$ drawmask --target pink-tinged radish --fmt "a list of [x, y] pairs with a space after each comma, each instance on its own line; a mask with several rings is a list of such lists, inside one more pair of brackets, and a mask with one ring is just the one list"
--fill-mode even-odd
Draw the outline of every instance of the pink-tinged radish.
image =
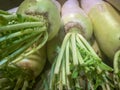
[[[59, 53], [52, 66], [50, 78], [49, 82], [49, 86], [48, 84], [50, 90], [67, 90], [71, 89], [76, 90], [83, 89], [89, 89], [94, 90], [98, 88], [99, 86], [107, 88], [106, 87], [106, 85], [108, 86], [107, 89], [111, 87], [112, 84], [111, 83], [107, 78], [108, 77], [110, 78], [108, 74], [109, 74], [108, 71], [112, 71], [112, 68], [103, 63], [102, 61], [95, 52], [92, 47], [88, 42], [89, 42], [92, 36], [92, 25], [90, 20], [88, 17], [79, 6], [78, 0], [67, 0], [62, 7], [62, 13], [61, 11], [62, 16], [61, 18], [63, 23], [66, 34], [61, 46]], [[99, 80], [103, 82], [101, 82], [99, 84]], [[103, 77], [105, 78], [107, 79], [103, 79]], [[94, 72], [94, 77], [93, 75]]]
[[[99, 46], [101, 49], [105, 54], [106, 55], [111, 59], [111, 63], [113, 63], [114, 71], [115, 76], [113, 77], [118, 78], [114, 80], [116, 84], [116, 80], [119, 81], [120, 79], [119, 74], [120, 68], [118, 66], [120, 58], [119, 56], [120, 56], [119, 54], [120, 50], [120, 16], [114, 8], [109, 4], [108, 3], [101, 0], [81, 0], [81, 5], [84, 10], [89, 16], [91, 19], [93, 23], [95, 37], [97, 41]], [[120, 86], [118, 82], [117, 85], [116, 85], [120, 90]]]

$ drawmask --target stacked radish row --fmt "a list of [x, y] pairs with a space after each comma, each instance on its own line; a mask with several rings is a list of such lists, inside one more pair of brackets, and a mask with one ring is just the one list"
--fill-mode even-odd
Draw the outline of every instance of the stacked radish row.
[[[59, 1], [53, 0], [25, 0], [20, 5], [16, 13], [9, 13], [5, 11], [0, 10], [0, 84], [0, 89], [5, 90], [28, 90], [31, 88], [35, 90], [107, 90], [120, 89], [120, 75], [119, 77], [120, 71], [119, 65], [120, 59], [120, 18], [118, 6], [119, 2], [117, 0], [113, 2], [110, 0], [106, 0], [115, 6], [112, 6], [108, 3], [102, 0], [63, 0]], [[40, 85], [39, 83], [37, 79], [40, 79]]]

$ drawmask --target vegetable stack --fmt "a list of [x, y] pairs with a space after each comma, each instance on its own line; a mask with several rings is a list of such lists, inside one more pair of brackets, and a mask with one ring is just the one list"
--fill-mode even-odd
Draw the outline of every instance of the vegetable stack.
[[[0, 90], [119, 90], [120, 88], [120, 66], [119, 68], [120, 60], [120, 26], [119, 1], [116, 0], [24, 0], [20, 5], [15, 13], [11, 13], [1, 10], [0, 11]], [[61, 3], [59, 5], [58, 1]]]

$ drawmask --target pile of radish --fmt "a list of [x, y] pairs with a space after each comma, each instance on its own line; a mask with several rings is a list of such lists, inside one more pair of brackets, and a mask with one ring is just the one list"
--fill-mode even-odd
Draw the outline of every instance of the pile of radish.
[[120, 1], [118, 0], [24, 0], [19, 6], [15, 13], [0, 10], [0, 90], [119, 90], [120, 88], [120, 66], [119, 68], [120, 60]]

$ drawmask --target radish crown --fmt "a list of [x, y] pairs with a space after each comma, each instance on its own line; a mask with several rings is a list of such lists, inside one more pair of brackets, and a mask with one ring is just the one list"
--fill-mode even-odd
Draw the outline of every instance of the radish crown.
[[25, 0], [19, 7], [17, 13], [19, 14], [23, 14], [32, 15], [38, 17], [42, 15], [43, 16], [46, 18], [49, 25], [48, 28], [49, 37], [48, 40], [50, 40], [58, 33], [60, 26], [60, 13], [58, 9], [55, 4], [54, 4], [52, 0]]
[[70, 28], [75, 27], [77, 27], [79, 29], [79, 33], [80, 33], [88, 40], [90, 40], [91, 37], [93, 32], [92, 27], [92, 25], [90, 19], [88, 17], [79, 6], [78, 1], [76, 0], [67, 0], [69, 1], [65, 3], [62, 8], [62, 20], [65, 26], [66, 33]]

